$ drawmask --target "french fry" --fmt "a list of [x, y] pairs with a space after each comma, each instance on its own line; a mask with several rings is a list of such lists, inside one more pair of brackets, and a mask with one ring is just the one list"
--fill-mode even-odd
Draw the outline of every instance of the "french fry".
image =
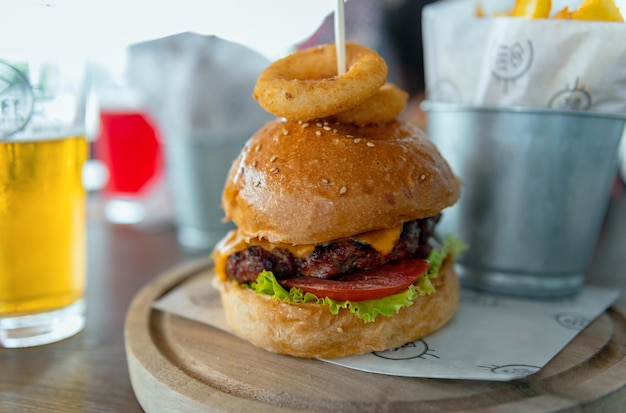
[[574, 20], [586, 20], [612, 22], [625, 22], [618, 8], [613, 0], [583, 0], [579, 8], [571, 13], [571, 18]]
[[[567, 6], [555, 13], [551, 18], [555, 19], [578, 20], [613, 22], [624, 22], [624, 19], [619, 9], [613, 0], [583, 0], [577, 10], [571, 11]], [[551, 0], [516, 0], [512, 9], [508, 13], [498, 12], [492, 14], [496, 17], [501, 16], [520, 17], [536, 19], [546, 18], [550, 18], [551, 6], [552, 8]], [[486, 15], [481, 4], [476, 4], [476, 15], [479, 17], [485, 17]]]
[[565, 7], [556, 13], [551, 17], [554, 19], [572, 19], [571, 14], [568, 6], [565, 6]]
[[485, 13], [481, 3], [476, 3], [475, 8], [475, 13], [476, 17], [485, 17]]
[[510, 16], [517, 17], [523, 17], [536, 19], [543, 18], [548, 18], [551, 8], [551, 0], [517, 0], [514, 7], [511, 11]]

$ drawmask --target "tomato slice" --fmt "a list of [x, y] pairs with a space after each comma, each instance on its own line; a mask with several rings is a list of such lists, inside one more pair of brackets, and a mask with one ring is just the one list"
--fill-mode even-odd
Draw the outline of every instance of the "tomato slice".
[[327, 297], [339, 301], [361, 301], [382, 298], [403, 291], [416, 281], [429, 267], [429, 262], [422, 259], [408, 259], [396, 263], [384, 265], [373, 269], [351, 273], [344, 276], [339, 280], [327, 280], [309, 276], [298, 277], [279, 281], [287, 288], [295, 287], [322, 298]]

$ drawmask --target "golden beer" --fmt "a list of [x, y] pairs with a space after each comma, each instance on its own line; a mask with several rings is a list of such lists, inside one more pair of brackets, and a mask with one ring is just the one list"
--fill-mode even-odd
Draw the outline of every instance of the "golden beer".
[[86, 280], [85, 193], [81, 178], [82, 169], [88, 154], [88, 144], [82, 135], [63, 138], [26, 141], [0, 142], [0, 317], [15, 316], [65, 307], [82, 298]]

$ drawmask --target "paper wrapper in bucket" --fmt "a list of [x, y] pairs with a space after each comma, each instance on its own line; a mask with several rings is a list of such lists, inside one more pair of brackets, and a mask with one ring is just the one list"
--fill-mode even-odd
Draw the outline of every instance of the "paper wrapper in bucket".
[[449, 0], [424, 7], [423, 22], [425, 72], [428, 100], [464, 104], [472, 106], [518, 106], [582, 110], [622, 114], [626, 113], [626, 23], [615, 23], [546, 19], [532, 19], [508, 17], [476, 17], [476, 5], [481, 4], [488, 16], [497, 11], [509, 11], [513, 5], [513, 1], [493, 0]]
[[252, 96], [257, 76], [270, 63], [265, 57], [242, 45], [213, 36], [204, 36], [192, 33], [184, 33], [134, 45], [129, 48], [128, 67], [129, 77], [133, 85], [143, 92], [148, 109], [161, 131], [165, 147], [167, 176], [173, 197], [179, 243], [185, 248], [194, 251], [208, 251], [233, 226], [222, 222], [224, 214], [220, 207], [221, 194], [228, 170], [248, 138], [266, 122], [274, 118], [259, 106]]
[[144, 93], [149, 110], [163, 131], [166, 139], [217, 139], [251, 133], [272, 118], [251, 97], [258, 74], [270, 63], [264, 56], [240, 44], [213, 36], [206, 36], [193, 33], [182, 33], [175, 35], [129, 46], [128, 55], [128, 75], [132, 83]]
[[[585, 282], [587, 270], [601, 229], [617, 167], [617, 152], [626, 120], [626, 45], [621, 39], [626, 38], [626, 24], [618, 23], [503, 17], [475, 18], [476, 0], [453, 0], [426, 7], [423, 17], [427, 93], [428, 133], [464, 184], [460, 201], [445, 212], [437, 229], [440, 234], [455, 233], [471, 247], [457, 258], [458, 275], [464, 285], [493, 292], [533, 297], [558, 297], [577, 293]], [[487, 13], [511, 10], [513, 2], [481, 1]]]

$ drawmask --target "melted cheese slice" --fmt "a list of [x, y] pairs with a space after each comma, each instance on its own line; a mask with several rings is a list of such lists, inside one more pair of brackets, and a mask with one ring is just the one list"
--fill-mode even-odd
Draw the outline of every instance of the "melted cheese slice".
[[[216, 246], [213, 253], [215, 265], [215, 270], [220, 279], [226, 280], [227, 276], [225, 270], [228, 257], [251, 246], [256, 245], [260, 246], [269, 251], [276, 249], [283, 249], [288, 250], [294, 257], [301, 258], [313, 252], [315, 248], [315, 244], [306, 244], [296, 245], [281, 243], [272, 243], [257, 238], [247, 241], [239, 235], [238, 230], [231, 230]], [[400, 237], [402, 230], [402, 225], [394, 228], [378, 230], [368, 232], [356, 235], [350, 238], [364, 244], [369, 245], [385, 256], [390, 253]]]
[[369, 245], [383, 255], [390, 254], [399, 239], [403, 228], [402, 225], [394, 228], [371, 231], [357, 235], [351, 238], [363, 244]]

